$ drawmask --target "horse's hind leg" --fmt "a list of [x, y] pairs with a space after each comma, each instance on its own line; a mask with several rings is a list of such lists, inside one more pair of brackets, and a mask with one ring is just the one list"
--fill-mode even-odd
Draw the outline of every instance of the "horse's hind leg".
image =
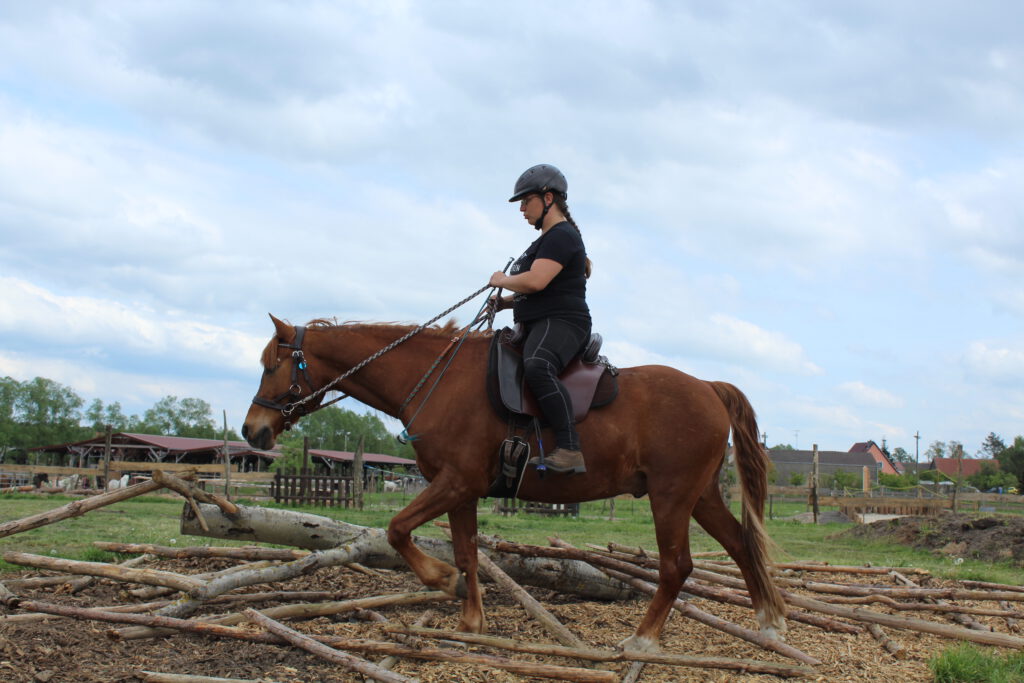
[[693, 511], [693, 518], [716, 540], [720, 543], [736, 563], [742, 574], [749, 591], [753, 608], [761, 630], [766, 636], [777, 639], [786, 629], [785, 620], [780, 620], [775, 623], [769, 623], [763, 606], [765, 598], [758, 586], [762, 584], [755, 579], [755, 572], [766, 572], [768, 567], [758, 567], [759, 560], [752, 555], [748, 546], [743, 540], [742, 527], [730, 511], [722, 498], [716, 478], [708, 485]]
[[660, 557], [658, 587], [644, 617], [633, 635], [619, 644], [624, 649], [647, 651], [656, 651], [663, 627], [682, 586], [693, 568], [689, 544], [689, 523], [692, 498], [680, 500], [676, 491], [658, 492], [652, 488], [649, 493]]
[[456, 565], [465, 579], [466, 595], [462, 604], [462, 614], [458, 630], [471, 633], [484, 633], [486, 626], [477, 572], [478, 566], [478, 549], [476, 540], [477, 528], [477, 518], [476, 499], [465, 503], [448, 513], [452, 533], [453, 549]]

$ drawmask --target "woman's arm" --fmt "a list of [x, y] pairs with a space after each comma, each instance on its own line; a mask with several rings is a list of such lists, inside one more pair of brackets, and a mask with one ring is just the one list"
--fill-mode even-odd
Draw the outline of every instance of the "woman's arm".
[[489, 285], [508, 289], [514, 292], [525, 294], [535, 293], [544, 289], [563, 268], [561, 264], [551, 259], [538, 258], [533, 262], [529, 271], [510, 276], [498, 270], [490, 277]]

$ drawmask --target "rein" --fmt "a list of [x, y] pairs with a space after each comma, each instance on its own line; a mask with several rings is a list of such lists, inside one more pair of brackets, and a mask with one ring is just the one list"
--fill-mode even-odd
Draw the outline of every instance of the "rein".
[[[329, 402], [317, 405], [307, 405], [319, 399], [334, 387], [367, 365], [481, 294], [491, 286], [485, 285], [455, 304], [363, 360], [319, 389], [313, 391], [313, 385], [307, 372], [308, 364], [301, 349], [306, 329], [304, 326], [295, 326], [296, 336], [293, 344], [278, 343], [281, 347], [292, 349], [292, 357], [291, 384], [288, 390], [273, 399], [265, 399], [257, 395], [252, 400], [253, 404], [279, 411], [285, 419], [285, 429], [290, 427], [292, 416], [303, 417], [335, 403], [349, 395], [343, 394]], [[413, 391], [403, 405], [405, 407], [440, 362], [439, 358]], [[298, 374], [300, 370], [311, 393], [303, 398], [299, 398], [302, 390], [298, 383]], [[478, 313], [470, 327], [481, 320]], [[449, 351], [451, 345], [442, 353], [442, 357]]]

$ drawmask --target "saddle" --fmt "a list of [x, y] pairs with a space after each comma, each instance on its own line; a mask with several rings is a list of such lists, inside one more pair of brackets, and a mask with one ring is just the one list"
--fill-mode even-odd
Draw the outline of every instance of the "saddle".
[[[506, 327], [495, 334], [491, 342], [487, 380], [489, 398], [495, 411], [504, 419], [523, 417], [543, 419], [535, 398], [524, 382], [522, 350], [522, 332], [518, 326], [514, 329]], [[604, 406], [612, 402], [618, 394], [617, 374], [619, 370], [611, 365], [606, 357], [599, 355], [602, 342], [601, 335], [594, 333], [583, 353], [571, 361], [559, 377], [570, 395], [577, 423], [581, 422], [592, 409]]]

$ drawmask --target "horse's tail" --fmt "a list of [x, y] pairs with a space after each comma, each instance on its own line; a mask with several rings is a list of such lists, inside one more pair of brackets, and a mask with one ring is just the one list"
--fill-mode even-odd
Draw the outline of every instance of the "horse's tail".
[[759, 433], [754, 410], [745, 395], [733, 385], [725, 382], [713, 381], [709, 383], [729, 412], [735, 450], [735, 455], [742, 491], [741, 525], [743, 542], [750, 552], [754, 570], [754, 580], [757, 586], [751, 588], [764, 596], [764, 606], [769, 623], [782, 623], [786, 612], [781, 596], [772, 582], [770, 571], [770, 554], [771, 542], [765, 531], [763, 523], [764, 507], [768, 492], [767, 474], [770, 466], [768, 455], [759, 440]]

